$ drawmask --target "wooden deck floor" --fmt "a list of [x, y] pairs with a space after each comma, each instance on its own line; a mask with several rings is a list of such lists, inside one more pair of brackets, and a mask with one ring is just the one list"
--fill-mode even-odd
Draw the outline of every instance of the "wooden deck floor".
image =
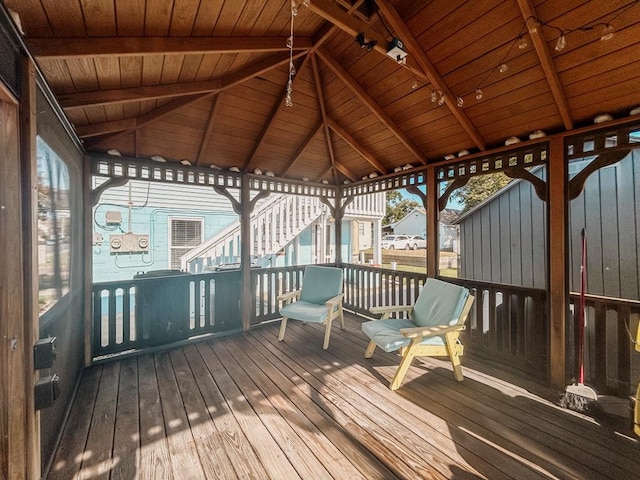
[[370, 361], [363, 358], [366, 341], [355, 317], [348, 317], [346, 331], [334, 330], [328, 352], [321, 349], [322, 333], [318, 327], [291, 322], [284, 342], [276, 342], [276, 323], [245, 334], [95, 366], [86, 371], [48, 478], [188, 479], [248, 478], [263, 479], [351, 479], [435, 478], [476, 479], [608, 478], [623, 479], [640, 478], [640, 444], [629, 431], [617, 432], [588, 418], [559, 408], [530, 392], [536, 386], [522, 381], [518, 387], [488, 367], [464, 358], [465, 382], [457, 383], [446, 363], [435, 360], [414, 362], [401, 389], [394, 393], [386, 387], [399, 361], [396, 356], [378, 351]]

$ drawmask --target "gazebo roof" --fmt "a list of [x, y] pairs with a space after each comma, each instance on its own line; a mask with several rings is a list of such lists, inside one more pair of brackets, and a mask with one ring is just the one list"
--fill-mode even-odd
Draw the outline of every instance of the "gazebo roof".
[[[6, 6], [18, 13], [27, 45], [88, 151], [104, 151], [113, 148], [130, 157], [150, 157], [158, 154], [170, 161], [188, 160], [191, 164], [269, 171], [286, 178], [336, 182], [389, 173], [405, 165], [420, 166], [466, 149], [471, 152], [502, 146], [512, 135], [524, 140], [537, 129], [551, 134], [594, 123], [594, 118], [608, 112], [615, 118], [626, 117], [640, 102], [640, 1], [585, 2], [576, 0], [497, 0], [457, 2], [398, 0], [311, 0], [308, 6], [300, 4], [293, 23], [293, 49], [286, 48], [291, 29], [291, 4], [285, 0], [219, 1], [193, 0], [114, 0], [95, 1], [5, 0]], [[405, 65], [387, 55], [393, 39], [400, 39], [407, 54]], [[285, 105], [290, 59], [298, 73], [293, 77], [290, 108]]]

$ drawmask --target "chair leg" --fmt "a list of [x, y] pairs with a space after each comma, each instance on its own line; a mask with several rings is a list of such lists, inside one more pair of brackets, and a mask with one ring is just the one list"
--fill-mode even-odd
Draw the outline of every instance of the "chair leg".
[[376, 344], [372, 339], [369, 344], [364, 354], [364, 357], [367, 358], [371, 358], [377, 345]]
[[391, 382], [389, 387], [391, 390], [395, 390], [399, 388], [410, 366], [415, 355], [412, 346], [409, 346], [405, 352], [400, 363], [398, 368]]
[[341, 304], [339, 306], [339, 316], [341, 324], [341, 329], [344, 330], [345, 328], [344, 321], [343, 308]]
[[446, 334], [445, 337], [446, 348], [453, 368], [453, 372], [454, 376], [457, 381], [462, 381], [464, 379], [459, 355], [456, 346], [456, 341], [452, 334]]
[[284, 338], [286, 328], [287, 324], [287, 318], [283, 317], [281, 321], [281, 324], [279, 332], [278, 341], [282, 341]]
[[331, 331], [332, 319], [329, 317], [326, 322], [325, 334], [324, 337], [323, 348], [324, 350], [328, 349], [330, 338]]
[[639, 382], [636, 397], [636, 401], [634, 411], [634, 431], [637, 436], [640, 436], [640, 384]]

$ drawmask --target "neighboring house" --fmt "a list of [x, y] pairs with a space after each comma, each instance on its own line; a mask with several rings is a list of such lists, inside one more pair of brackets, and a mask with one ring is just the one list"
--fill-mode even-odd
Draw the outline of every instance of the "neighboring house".
[[[228, 199], [204, 187], [184, 185], [177, 194], [175, 185], [131, 180], [127, 185], [106, 189], [93, 210], [93, 273], [95, 281], [104, 281], [130, 279], [138, 273], [157, 270], [180, 269], [198, 273], [222, 264], [238, 262], [240, 258], [240, 222]], [[335, 255], [333, 224], [325, 206], [313, 197], [277, 195], [273, 194], [257, 203], [252, 216], [252, 260], [260, 266], [281, 266], [330, 261]], [[384, 213], [384, 198], [379, 202], [359, 202], [347, 210], [343, 224], [342, 253], [344, 261], [350, 261], [353, 243], [370, 243], [371, 226], [362, 237], [356, 237], [361, 229], [357, 222], [380, 221]], [[100, 183], [101, 179], [94, 179], [94, 187]]]
[[[457, 251], [458, 239], [458, 226], [454, 223], [459, 214], [459, 211], [446, 208], [440, 212], [439, 229], [439, 242], [440, 250], [449, 251]], [[393, 224], [392, 233], [396, 234], [419, 235], [426, 238], [426, 210], [420, 207], [416, 207], [410, 211], [407, 215]]]

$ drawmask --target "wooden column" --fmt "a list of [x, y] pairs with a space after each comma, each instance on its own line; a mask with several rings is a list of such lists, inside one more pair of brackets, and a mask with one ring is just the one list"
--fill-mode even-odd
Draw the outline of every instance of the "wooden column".
[[242, 327], [243, 331], [248, 331], [250, 327], [252, 300], [251, 269], [251, 213], [252, 207], [250, 195], [250, 185], [248, 180], [244, 174], [241, 181], [240, 197], [240, 211], [241, 233], [240, 249], [241, 263], [242, 292], [241, 301]]
[[344, 210], [341, 206], [342, 200], [343, 200], [339, 190], [337, 190], [336, 193], [334, 215], [334, 223], [335, 245], [335, 263], [339, 268], [342, 264], [342, 222], [343, 218]]
[[549, 362], [550, 366], [549, 379], [553, 386], [560, 387], [566, 384], [566, 321], [568, 317], [568, 199], [567, 178], [567, 164], [564, 158], [564, 138], [556, 137], [550, 140], [550, 153], [548, 167], [548, 275], [549, 333], [550, 340], [549, 349]]
[[428, 167], [426, 173], [427, 178], [426, 199], [426, 216], [427, 246], [426, 250], [427, 260], [427, 276], [432, 277], [437, 277], [439, 272], [438, 266], [439, 248], [439, 243], [438, 239], [439, 233], [439, 223], [438, 225], [439, 216], [438, 197], [439, 199], [438, 185], [436, 177], [436, 169], [433, 167]]

